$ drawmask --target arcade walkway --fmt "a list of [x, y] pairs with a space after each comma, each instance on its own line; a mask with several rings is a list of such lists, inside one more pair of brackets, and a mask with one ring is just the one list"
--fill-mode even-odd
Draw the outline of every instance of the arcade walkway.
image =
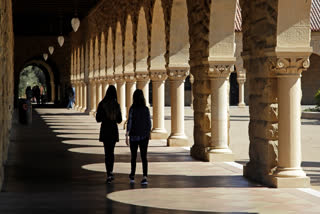
[[[92, 117], [77, 112], [72, 110], [39, 108], [34, 111], [33, 124], [29, 126], [14, 125], [12, 139], [6, 171], [6, 182], [4, 186], [4, 192], [0, 192], [0, 214], [47, 214], [51, 213], [72, 214], [128, 213], [132, 214], [149, 213], [155, 214], [160, 213], [229, 213], [320, 213], [320, 193], [313, 189], [276, 189], [263, 187], [248, 181], [242, 177], [241, 165], [236, 163], [211, 163], [195, 161], [189, 155], [189, 151], [185, 148], [169, 148], [164, 141], [151, 141], [149, 149], [149, 184], [147, 188], [142, 188], [139, 183], [141, 176], [141, 167], [138, 163], [137, 184], [130, 186], [128, 178], [130, 154], [129, 149], [124, 143], [124, 131], [120, 133], [121, 142], [116, 146], [115, 182], [109, 185], [105, 184], [103, 145], [97, 141], [98, 137], [99, 126]], [[246, 112], [242, 113], [231, 109], [231, 136], [237, 136], [233, 142], [237, 141], [241, 145], [232, 145], [237, 160], [246, 161], [245, 152], [248, 148], [242, 136], [246, 134], [242, 129], [247, 126], [248, 120]], [[320, 162], [306, 162], [308, 168], [304, 168], [311, 178], [315, 189], [319, 186]], [[192, 136], [192, 114], [187, 109], [186, 114], [186, 133]], [[303, 121], [303, 130], [307, 124], [311, 130], [319, 128], [319, 121], [308, 121]], [[308, 136], [308, 146], [315, 145], [312, 136]], [[320, 148], [315, 146], [310, 152], [310, 158], [314, 158], [312, 150], [316, 151]], [[167, 115], [166, 124], [170, 122]], [[240, 128], [235, 129], [235, 125]]]

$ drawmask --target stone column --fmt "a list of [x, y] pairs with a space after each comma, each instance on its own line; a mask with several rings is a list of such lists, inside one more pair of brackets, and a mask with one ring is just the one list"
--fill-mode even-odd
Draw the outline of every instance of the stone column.
[[55, 86], [54, 81], [52, 81], [50, 82], [51, 88], [51, 100], [54, 104], [55, 102], [56, 97], [55, 94]]
[[238, 72], [237, 75], [238, 75], [237, 80], [237, 81], [239, 85], [239, 100], [238, 107], [245, 107], [246, 105], [244, 101], [244, 84], [246, 80], [245, 73]]
[[167, 75], [165, 70], [162, 70], [158, 71], [151, 71], [150, 76], [150, 77], [152, 81], [152, 94], [153, 116], [153, 127], [151, 133], [151, 139], [165, 139], [169, 136], [168, 135], [167, 131], [165, 130], [164, 121], [164, 88], [165, 80], [167, 79]]
[[91, 91], [89, 83], [85, 82], [83, 86], [83, 95], [84, 107], [83, 111], [88, 114], [89, 114], [90, 110], [90, 89]]
[[79, 85], [78, 81], [76, 81], [74, 82], [75, 92], [75, 104], [74, 109], [77, 110], [78, 110], [79, 106]]
[[93, 79], [91, 80], [90, 81], [91, 86], [90, 95], [90, 115], [95, 115], [96, 109], [96, 83], [94, 79]]
[[222, 64], [215, 62], [209, 62], [209, 68], [208, 75], [210, 79], [211, 89], [211, 143], [209, 146], [207, 153], [207, 159], [210, 161], [234, 161], [232, 152], [229, 147], [229, 111], [228, 113], [229, 105], [229, 95], [228, 97], [229, 78], [230, 74], [234, 67], [233, 62], [227, 63], [226, 61]]
[[79, 87], [79, 104], [78, 111], [81, 111], [83, 107], [83, 87], [82, 89], [83, 86], [82, 81], [79, 81], [79, 85], [78, 83]]
[[273, 177], [273, 184], [277, 187], [306, 187], [310, 185], [310, 179], [301, 168], [301, 120], [300, 122], [301, 114], [301, 99], [302, 95], [301, 90], [301, 72], [307, 69], [310, 64], [308, 57], [282, 57], [277, 60], [276, 71], [278, 79], [278, 111], [279, 123], [278, 134], [279, 138], [278, 143], [278, 165]]
[[167, 141], [167, 146], [191, 146], [184, 132], [184, 82], [189, 73], [189, 67], [180, 67], [178, 68], [168, 68], [168, 75], [170, 83], [171, 106], [171, 133]]
[[141, 89], [143, 91], [146, 102], [146, 105], [149, 106], [150, 106], [149, 101], [149, 76], [148, 72], [143, 73], [141, 72], [137, 73], [136, 74], [137, 85], [136, 85], [138, 89]]
[[118, 103], [119, 101], [122, 117], [123, 123], [126, 119], [126, 105], [125, 107], [126, 97], [125, 82], [123, 76], [124, 75], [115, 75], [115, 80], [117, 84], [117, 91]]
[[191, 94], [190, 92], [191, 98], [191, 107], [193, 110], [193, 103], [194, 99], [193, 90], [194, 77], [191, 73], [190, 75], [190, 79], [191, 89]]
[[84, 81], [82, 84], [82, 107], [81, 112], [86, 112], [87, 108], [87, 85]]
[[100, 80], [96, 80], [96, 89], [97, 93], [96, 100], [96, 106], [97, 108], [99, 103], [102, 99], [102, 81]]
[[129, 110], [133, 102], [133, 94], [136, 89], [136, 80], [133, 72], [129, 74], [124, 74], [124, 78], [126, 82], [126, 111], [127, 115], [129, 114]]

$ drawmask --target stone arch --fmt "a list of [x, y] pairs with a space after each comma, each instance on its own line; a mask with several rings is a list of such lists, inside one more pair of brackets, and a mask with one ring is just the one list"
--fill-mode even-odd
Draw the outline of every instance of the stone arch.
[[114, 72], [113, 68], [114, 66], [114, 61], [113, 44], [112, 27], [110, 26], [108, 30], [107, 45], [107, 74], [108, 76], [112, 76]]
[[88, 60], [89, 58], [88, 64], [89, 62], [89, 79], [95, 78], [94, 77], [94, 42], [92, 37], [89, 41], [89, 56]]
[[77, 74], [77, 78], [75, 79], [80, 80], [81, 68], [81, 57], [80, 55], [81, 49], [79, 45], [76, 49], [77, 54], [76, 56], [77, 58], [76, 63], [77, 61], [76, 65], [77, 64], [76, 68], [77, 68], [76, 72]]
[[151, 50], [150, 55], [151, 61], [150, 70], [165, 70], [165, 64], [166, 64], [164, 55], [166, 51], [165, 30], [165, 22], [163, 9], [161, 4], [161, 0], [156, 0], [154, 4], [153, 13], [152, 23], [151, 42]]
[[118, 21], [116, 25], [115, 43], [115, 74], [122, 74], [123, 72], [123, 52], [122, 37], [122, 33], [120, 21]]
[[189, 31], [188, 20], [188, 14], [186, 0], [173, 0], [171, 11], [170, 29], [169, 48], [169, 67], [188, 67], [189, 55], [189, 34], [188, 29]]
[[126, 25], [125, 39], [124, 54], [124, 65], [125, 67], [124, 72], [126, 73], [130, 73], [134, 72], [134, 64], [133, 66], [134, 61], [134, 57], [133, 36], [133, 29], [131, 15], [129, 14], [127, 18]]
[[302, 94], [303, 94], [301, 102], [302, 105], [315, 105], [315, 101], [314, 96], [316, 93], [320, 88], [319, 81], [320, 83], [320, 55], [313, 53], [310, 57], [310, 66], [307, 71], [303, 72], [302, 75], [301, 82]]
[[100, 43], [101, 39], [100, 41], [100, 36], [98, 35], [96, 35], [94, 45], [94, 77], [97, 78], [99, 77], [100, 69]]
[[100, 43], [100, 71], [99, 76], [101, 77], [105, 77], [106, 73], [106, 69], [105, 71], [106, 65], [106, 53], [105, 32], [101, 32], [100, 41], [101, 45]]
[[147, 70], [147, 66], [148, 48], [147, 29], [147, 25], [146, 21], [145, 12], [143, 7], [141, 7], [139, 13], [137, 27], [136, 56], [136, 72], [146, 72]]
[[83, 80], [84, 80], [85, 74], [85, 48], [82, 44], [81, 46], [80, 49], [80, 79]]
[[88, 42], [85, 42], [84, 59], [84, 79], [86, 83], [87, 83], [89, 79], [90, 63], [90, 41], [86, 41]]
[[[48, 91], [48, 95], [51, 95], [49, 96], [48, 97], [48, 101], [55, 101], [56, 99], [56, 86], [55, 81], [56, 83], [55, 75], [54, 75], [52, 67], [47, 63], [42, 60], [33, 59], [35, 60], [31, 60], [24, 64], [23, 68], [19, 71], [19, 76], [25, 66], [26, 67], [32, 65], [34, 65], [42, 69], [46, 76], [46, 79], [50, 81], [48, 83], [47, 81]], [[21, 80], [18, 80], [18, 84], [19, 86], [19, 81]]]
[[[210, 8], [209, 41], [209, 60], [218, 60], [227, 58], [228, 61], [236, 61], [235, 55], [235, 31], [234, 33], [235, 26], [236, 0], [229, 0], [225, 1], [217, 0], [212, 0]], [[219, 59], [213, 59], [217, 57]]]
[[74, 50], [75, 49], [71, 48], [71, 52], [70, 65], [70, 78], [72, 82], [74, 79], [74, 54], [75, 56]]

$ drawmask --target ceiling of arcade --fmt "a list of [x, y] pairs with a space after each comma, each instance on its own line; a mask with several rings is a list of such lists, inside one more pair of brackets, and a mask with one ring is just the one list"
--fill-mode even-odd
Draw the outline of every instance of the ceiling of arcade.
[[99, 0], [26, 0], [13, 0], [12, 2], [14, 22], [14, 31], [15, 35], [43, 36], [54, 36], [60, 34], [60, 33], [67, 34], [72, 30], [70, 23], [70, 20], [77, 14], [80, 19], [84, 18], [89, 12], [91, 8], [95, 6]]

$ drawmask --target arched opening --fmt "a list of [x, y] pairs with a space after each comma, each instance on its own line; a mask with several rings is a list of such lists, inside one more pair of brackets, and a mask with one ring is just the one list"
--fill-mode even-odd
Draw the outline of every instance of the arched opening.
[[238, 105], [239, 101], [239, 85], [237, 81], [237, 74], [236, 72], [232, 72], [230, 75], [229, 80], [230, 84], [229, 99], [230, 106], [234, 106]]
[[42, 104], [46, 103], [52, 99], [52, 95], [51, 82], [54, 80], [51, 80], [48, 70], [45, 67], [40, 65], [31, 64], [24, 67], [19, 76], [18, 95], [19, 98], [26, 98], [26, 90], [28, 86], [32, 89], [33, 95], [32, 101], [33, 101], [39, 104], [42, 103]]
[[189, 74], [185, 80], [185, 86], [184, 84], [185, 93], [185, 106], [191, 106], [192, 98], [191, 92], [192, 88], [190, 79], [190, 75]]
[[320, 79], [320, 56], [316, 54], [312, 54], [310, 57], [310, 66], [307, 71], [303, 72], [301, 80], [302, 96], [301, 104], [304, 105], [314, 105], [315, 103], [315, 99], [314, 97], [316, 93], [320, 88], [320, 83], [319, 85]]

